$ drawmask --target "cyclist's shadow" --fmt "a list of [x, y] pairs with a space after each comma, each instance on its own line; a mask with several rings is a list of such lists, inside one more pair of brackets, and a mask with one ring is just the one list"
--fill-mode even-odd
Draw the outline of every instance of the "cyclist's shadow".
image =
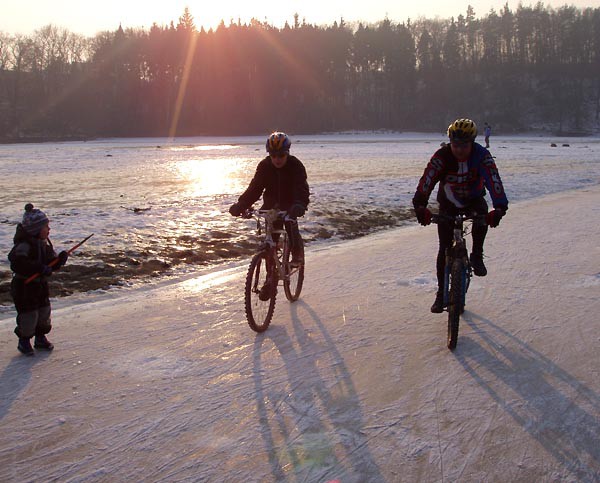
[[[472, 378], [488, 392], [494, 401], [506, 412], [549, 453], [580, 481], [595, 480], [600, 474], [600, 396], [545, 356], [498, 325], [471, 312], [466, 312], [464, 320], [475, 332], [459, 339], [459, 349], [455, 353], [457, 359]], [[510, 389], [509, 394], [519, 396], [521, 400], [507, 399], [502, 395], [507, 393], [503, 384]]]
[[[384, 481], [368, 447], [368, 438], [361, 431], [363, 424], [360, 400], [352, 382], [351, 375], [326, 328], [315, 312], [302, 300], [291, 305], [291, 315], [294, 335], [290, 336], [283, 325], [273, 325], [263, 334], [256, 337], [254, 347], [254, 379], [258, 413], [261, 425], [261, 433], [268, 453], [273, 475], [276, 480], [319, 481], [338, 479], [342, 481]], [[263, 367], [262, 355], [266, 352], [262, 346], [271, 341], [281, 358], [287, 375], [286, 380], [281, 380], [281, 370], [272, 371]], [[305, 322], [316, 328], [314, 340], [301, 321], [300, 311], [305, 312]], [[276, 358], [270, 358], [269, 363], [276, 366]]]

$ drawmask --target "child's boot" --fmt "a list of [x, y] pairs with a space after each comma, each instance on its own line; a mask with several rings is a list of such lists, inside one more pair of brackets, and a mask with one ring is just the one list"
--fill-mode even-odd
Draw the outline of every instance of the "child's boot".
[[36, 335], [35, 338], [34, 343], [34, 347], [37, 349], [45, 350], [49, 351], [53, 350], [54, 346], [47, 338], [45, 335]]
[[34, 355], [34, 351], [32, 347], [30, 342], [30, 338], [20, 337], [19, 340], [18, 347], [17, 347], [19, 351], [25, 355], [29, 356], [33, 356]]

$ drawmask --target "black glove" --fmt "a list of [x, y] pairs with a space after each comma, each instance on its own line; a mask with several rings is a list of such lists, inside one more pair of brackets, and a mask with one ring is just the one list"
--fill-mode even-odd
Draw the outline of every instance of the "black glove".
[[69, 257], [69, 255], [67, 251], [61, 251], [58, 255], [58, 261], [56, 265], [55, 264], [56, 269], [60, 268], [65, 265]]
[[299, 203], [294, 203], [287, 211], [289, 217], [295, 219], [295, 218], [300, 217], [304, 215], [306, 211], [306, 209], [303, 205]]
[[40, 271], [41, 275], [46, 276], [50, 276], [52, 273], [53, 272], [52, 267], [46, 266], [48, 265], [43, 265]]
[[235, 203], [229, 208], [229, 212], [231, 215], [236, 217], [241, 215], [243, 211], [243, 210], [239, 203]]
[[505, 210], [498, 208], [491, 211], [487, 214], [486, 219], [488, 225], [493, 228], [498, 226], [501, 220], [505, 213]]
[[418, 221], [421, 225], [425, 226], [430, 224], [432, 219], [432, 214], [430, 210], [426, 207], [424, 206], [416, 206], [414, 209]]

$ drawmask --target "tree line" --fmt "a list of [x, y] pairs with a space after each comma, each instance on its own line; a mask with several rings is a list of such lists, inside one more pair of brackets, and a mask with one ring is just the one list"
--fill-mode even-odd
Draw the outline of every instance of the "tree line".
[[492, 124], [498, 133], [538, 129], [587, 134], [600, 126], [600, 8], [547, 7], [540, 3], [533, 6], [506, 7], [477, 18], [472, 7], [454, 19], [420, 19], [395, 24], [387, 18], [375, 24], [348, 24], [343, 20], [322, 27], [301, 21], [298, 14], [281, 28], [256, 20], [223, 22], [214, 30], [197, 29], [190, 11], [186, 8], [177, 23], [141, 28], [121, 28], [86, 37], [49, 24], [30, 35], [12, 35], [0, 32], [0, 136], [2, 140], [140, 136], [225, 135], [260, 134], [276, 129], [299, 133], [359, 130], [439, 131], [454, 118], [465, 116]]

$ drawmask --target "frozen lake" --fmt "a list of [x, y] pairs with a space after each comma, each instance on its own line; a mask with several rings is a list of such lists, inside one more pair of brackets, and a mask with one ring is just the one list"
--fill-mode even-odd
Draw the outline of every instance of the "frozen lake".
[[[55, 278], [61, 294], [103, 288], [109, 285], [125, 285], [154, 276], [171, 276], [247, 257], [254, 246], [254, 223], [231, 218], [226, 210], [246, 187], [264, 153], [265, 136], [232, 138], [118, 139], [71, 143], [0, 145], [0, 251], [7, 254], [11, 247], [16, 224], [21, 219], [24, 203], [31, 202], [51, 217], [51, 237], [57, 249], [67, 248], [92, 232], [96, 234], [69, 263], [70, 272]], [[306, 165], [311, 192], [311, 204], [301, 226], [305, 240], [310, 244], [355, 238], [371, 232], [412, 222], [411, 199], [418, 180], [429, 158], [445, 139], [443, 135], [406, 134], [354, 134], [293, 136], [292, 152]], [[600, 182], [600, 138], [507, 137], [494, 136], [491, 148], [511, 202], [594, 184]], [[9, 276], [8, 263], [4, 257], [0, 269], [5, 287]]]

